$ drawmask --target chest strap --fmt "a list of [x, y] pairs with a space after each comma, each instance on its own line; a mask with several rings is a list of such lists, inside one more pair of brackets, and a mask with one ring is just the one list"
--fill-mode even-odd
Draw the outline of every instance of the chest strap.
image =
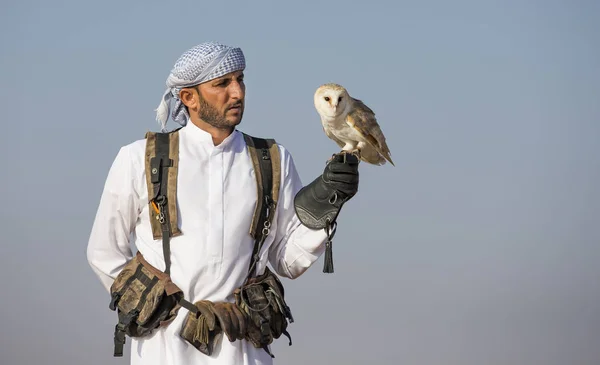
[[[154, 239], [162, 239], [165, 264], [165, 273], [170, 275], [170, 238], [182, 235], [178, 225], [177, 198], [177, 181], [179, 161], [179, 129], [168, 132], [146, 132], [146, 151], [145, 158], [150, 220]], [[280, 191], [281, 171], [281, 159], [278, 146], [274, 139], [266, 139], [254, 137], [242, 132], [255, 173], [257, 189], [257, 196], [255, 209], [249, 231], [255, 242], [247, 276], [252, 277], [263, 244], [268, 235], [274, 218]], [[188, 307], [187, 303], [183, 303], [184, 307]]]
[[248, 271], [248, 278], [253, 276], [255, 267], [259, 259], [259, 254], [265, 240], [270, 233], [270, 229], [274, 218], [280, 191], [281, 171], [281, 160], [279, 150], [275, 140], [258, 138], [243, 133], [245, 139], [249, 154], [252, 160], [256, 177], [257, 189], [257, 201], [250, 229], [250, 234], [255, 240], [255, 242]]

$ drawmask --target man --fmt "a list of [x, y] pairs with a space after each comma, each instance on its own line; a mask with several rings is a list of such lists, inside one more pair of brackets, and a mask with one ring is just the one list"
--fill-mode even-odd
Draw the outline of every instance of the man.
[[[255, 173], [244, 137], [237, 127], [242, 119], [245, 102], [244, 68], [246, 59], [240, 49], [212, 42], [201, 44], [185, 52], [176, 63], [167, 80], [167, 88], [156, 114], [164, 132], [169, 114], [180, 126], [177, 189], [178, 228], [184, 233], [170, 239], [170, 277], [189, 302], [234, 303], [234, 291], [245, 283], [254, 245], [249, 229], [257, 200]], [[295, 279], [304, 273], [324, 252], [329, 233], [318, 222], [336, 217], [343, 203], [356, 194], [358, 186], [358, 161], [350, 156], [346, 159], [333, 158], [322, 175], [305, 187], [301, 183], [291, 155], [283, 146], [277, 145], [281, 159], [280, 194], [270, 231], [260, 251], [256, 269], [257, 275], [264, 273], [268, 262], [279, 276]], [[162, 271], [166, 269], [161, 240], [152, 236], [145, 166], [146, 138], [124, 146], [120, 149], [109, 171], [88, 243], [87, 258], [93, 270], [108, 292], [119, 274], [134, 256], [130, 248], [130, 242], [149, 264]], [[180, 332], [189, 311], [182, 307], [170, 325], [158, 328], [149, 336], [131, 339], [131, 363], [148, 365], [191, 364], [269, 364], [273, 361], [269, 353], [228, 332], [210, 355], [203, 353], [183, 339]], [[239, 331], [246, 327], [237, 325]]]

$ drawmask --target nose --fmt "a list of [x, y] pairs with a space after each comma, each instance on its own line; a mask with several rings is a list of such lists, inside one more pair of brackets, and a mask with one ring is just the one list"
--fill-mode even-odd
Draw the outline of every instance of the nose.
[[244, 92], [245, 92], [243, 87], [239, 82], [235, 81], [234, 81], [230, 83], [229, 88], [229, 93], [231, 98], [234, 99], [242, 99], [244, 96]]

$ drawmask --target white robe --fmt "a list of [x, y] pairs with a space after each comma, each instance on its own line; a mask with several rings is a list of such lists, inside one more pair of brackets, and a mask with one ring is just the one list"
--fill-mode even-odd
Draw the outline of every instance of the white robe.
[[[256, 185], [253, 166], [243, 137], [237, 129], [219, 145], [214, 147], [211, 135], [189, 122], [180, 131], [177, 200], [179, 211], [179, 225], [183, 235], [171, 239], [171, 274], [173, 282], [182, 289], [186, 299], [192, 303], [202, 299], [234, 302], [232, 292], [242, 284], [247, 274], [254, 241], [248, 233], [256, 201]], [[130, 237], [137, 249], [152, 266], [165, 270], [161, 239], [153, 240], [149, 221], [148, 198], [144, 168], [145, 139], [121, 147], [109, 171], [88, 243], [87, 256], [89, 263], [107, 291], [115, 278], [133, 254], [130, 248]], [[290, 153], [279, 144], [281, 155], [281, 187], [279, 201], [271, 231], [261, 251], [258, 272], [262, 273], [267, 262], [281, 277], [296, 278], [305, 272], [323, 253], [326, 236], [324, 230], [312, 230], [301, 224], [294, 211], [293, 198], [302, 186]], [[231, 343], [225, 336], [211, 357], [205, 356], [178, 335], [188, 310], [181, 308], [176, 319], [167, 327], [156, 331], [149, 338], [131, 340], [131, 365], [272, 364], [272, 358], [262, 349], [257, 349], [245, 340]], [[283, 335], [279, 340], [288, 341]]]

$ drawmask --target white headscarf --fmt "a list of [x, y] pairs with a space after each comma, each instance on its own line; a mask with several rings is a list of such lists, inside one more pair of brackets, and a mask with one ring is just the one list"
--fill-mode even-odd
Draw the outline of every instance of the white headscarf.
[[[245, 58], [243, 53], [240, 48], [234, 48], [215, 42], [207, 42], [198, 45], [190, 49], [180, 56], [173, 68], [166, 82], [167, 88], [157, 110], [157, 120], [160, 124], [163, 132], [166, 132], [166, 124], [170, 113], [173, 120], [182, 126], [186, 124], [189, 117], [186, 107], [179, 98], [179, 93], [182, 88], [194, 86], [211, 80], [232, 72], [245, 69]], [[170, 103], [171, 99], [175, 99], [175, 104], [171, 113]]]

